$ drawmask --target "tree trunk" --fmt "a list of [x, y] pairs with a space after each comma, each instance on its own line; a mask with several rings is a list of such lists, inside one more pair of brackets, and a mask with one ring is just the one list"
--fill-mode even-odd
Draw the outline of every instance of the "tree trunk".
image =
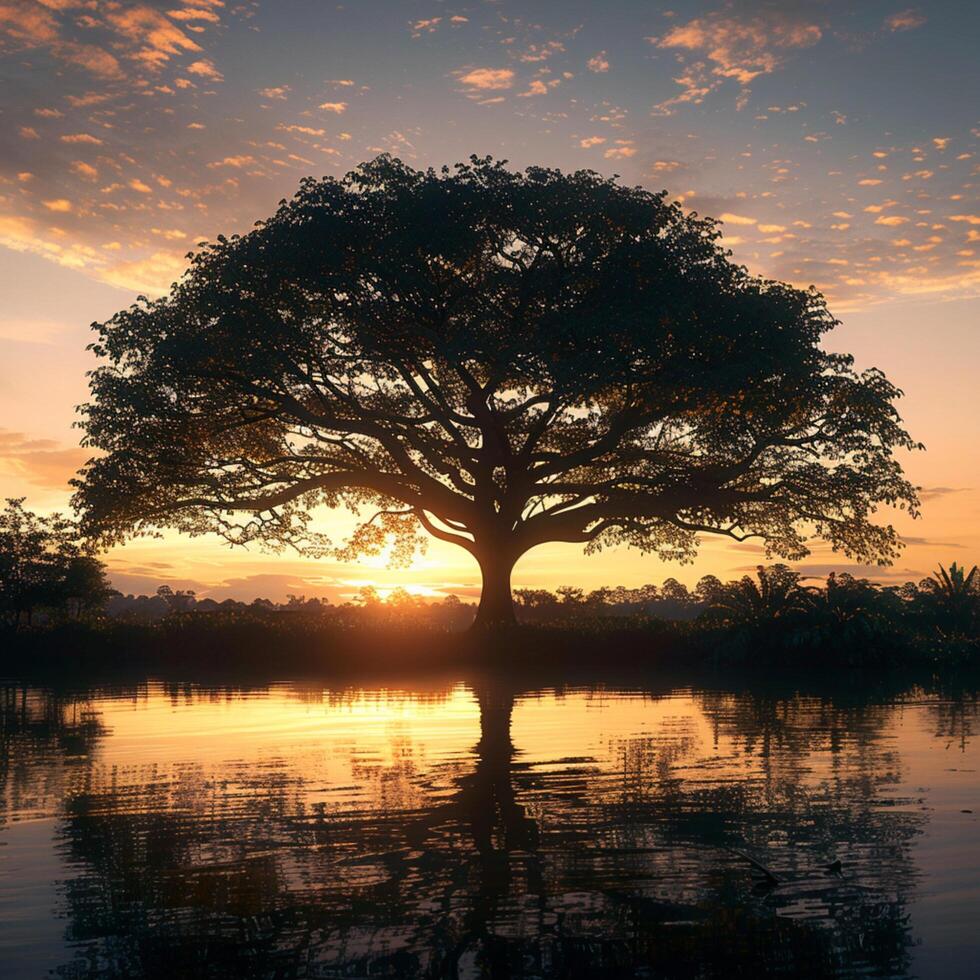
[[482, 575], [482, 592], [473, 628], [479, 630], [492, 630], [516, 625], [516, 618], [514, 610], [510, 581], [514, 560], [497, 554], [489, 554], [478, 559]]

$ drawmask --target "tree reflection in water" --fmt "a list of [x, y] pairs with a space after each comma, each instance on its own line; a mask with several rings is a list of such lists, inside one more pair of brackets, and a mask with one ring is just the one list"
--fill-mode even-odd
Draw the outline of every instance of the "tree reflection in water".
[[[397, 745], [392, 764], [353, 770], [366, 789], [360, 806], [310, 802], [310, 778], [281, 759], [233, 772], [211, 771], [205, 761], [140, 765], [135, 772], [96, 772], [92, 744], [107, 735], [83, 700], [10, 688], [4, 694], [2, 798], [9, 812], [47, 794], [56, 799], [70, 875], [63, 888], [73, 958], [60, 971], [66, 977], [314, 977], [353, 976], [495, 977], [760, 976], [903, 975], [913, 940], [906, 908], [917, 878], [909, 847], [925, 820], [923, 810], [889, 792], [900, 779], [901, 759], [884, 731], [894, 708], [886, 697], [695, 693], [716, 745], [704, 746], [683, 720], [640, 735], [610, 740], [606, 759], [562, 759], [561, 722], [555, 724], [554, 758], [545, 766], [525, 761], [511, 741], [514, 705], [534, 697], [516, 684], [484, 680], [477, 689], [481, 735], [470, 757], [427, 764], [409, 742]], [[967, 737], [978, 711], [976, 699], [958, 697], [955, 708], [935, 708], [936, 734]], [[743, 854], [768, 866], [781, 882], [767, 885]], [[190, 703], [208, 694], [173, 692]], [[825, 866], [841, 860], [840, 874]]]

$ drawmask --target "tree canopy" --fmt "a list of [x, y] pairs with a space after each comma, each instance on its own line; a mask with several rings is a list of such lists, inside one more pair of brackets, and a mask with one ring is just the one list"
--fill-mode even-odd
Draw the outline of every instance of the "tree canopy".
[[106, 577], [103, 563], [84, 551], [75, 522], [56, 514], [45, 517], [24, 508], [24, 498], [8, 498], [0, 514], [0, 625], [17, 626], [24, 620], [31, 625], [35, 610], [42, 609], [50, 614], [80, 617], [84, 614], [99, 611], [113, 592]]
[[[351, 558], [393, 545], [394, 560], [406, 560], [427, 534], [469, 550], [483, 572], [482, 623], [511, 617], [510, 570], [521, 554], [546, 541], [578, 542], [590, 549], [626, 544], [668, 559], [690, 560], [703, 532], [761, 541], [770, 554], [798, 560], [812, 534], [859, 561], [888, 562], [900, 544], [893, 528], [872, 521], [878, 505], [918, 506], [894, 451], [915, 446], [894, 408], [899, 392], [879, 370], [856, 371], [851, 357], [824, 351], [820, 339], [836, 324], [819, 293], [755, 277], [731, 261], [716, 224], [654, 193], [585, 171], [567, 173], [536, 167], [517, 173], [488, 158], [422, 172], [384, 155], [340, 178], [305, 179], [295, 196], [249, 233], [203, 245], [167, 297], [140, 301], [97, 327], [91, 402], [83, 407], [86, 444], [103, 452], [85, 468], [74, 499], [90, 532], [107, 542], [164, 527]], [[328, 542], [310, 522], [317, 505], [351, 507], [361, 521], [347, 542]]]

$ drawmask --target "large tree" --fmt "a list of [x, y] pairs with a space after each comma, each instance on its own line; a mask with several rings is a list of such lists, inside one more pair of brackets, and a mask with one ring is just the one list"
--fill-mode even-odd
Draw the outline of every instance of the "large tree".
[[[87, 444], [103, 452], [82, 473], [75, 500], [90, 531], [108, 542], [165, 526], [351, 558], [392, 544], [395, 559], [407, 557], [427, 534], [470, 551], [483, 573], [479, 624], [512, 620], [510, 573], [519, 556], [547, 541], [630, 546], [670, 559], [690, 559], [703, 532], [759, 540], [775, 555], [798, 560], [814, 534], [859, 561], [888, 562], [899, 543], [895, 531], [870, 520], [879, 503], [916, 509], [916, 496], [893, 453], [913, 445], [893, 406], [899, 391], [877, 370], [855, 372], [851, 357], [825, 352], [820, 338], [836, 324], [819, 293], [751, 276], [720, 246], [718, 226], [653, 193], [589, 173], [536, 168], [516, 173], [489, 159], [420, 172], [384, 155], [339, 179], [304, 179], [296, 196], [247, 234], [204, 245], [166, 298], [140, 301], [99, 326], [91, 403], [83, 407]], [[332, 544], [311, 529], [310, 512], [318, 505], [351, 507], [360, 522], [348, 541]]]

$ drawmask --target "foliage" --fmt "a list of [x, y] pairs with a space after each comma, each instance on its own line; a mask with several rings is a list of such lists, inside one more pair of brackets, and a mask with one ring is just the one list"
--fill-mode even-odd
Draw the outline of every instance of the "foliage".
[[434, 602], [398, 589], [385, 598], [367, 586], [351, 601], [335, 605], [323, 599], [292, 595], [287, 602], [215, 600], [161, 588], [152, 596], [113, 596], [105, 606], [106, 616], [84, 622], [62, 616], [47, 619], [42, 630], [21, 631], [20, 638], [36, 640], [52, 652], [52, 663], [64, 664], [64, 649], [89, 650], [86, 662], [126, 662], [134, 656], [162, 666], [228, 664], [215, 651], [234, 651], [235, 664], [267, 664], [272, 649], [277, 659], [355, 670], [368, 664], [422, 667], [456, 664], [483, 651], [513, 663], [593, 667], [613, 662], [640, 668], [683, 664], [737, 665], [741, 670], [786, 670], [825, 673], [828, 669], [913, 666], [931, 670], [980, 663], [980, 637], [976, 628], [963, 633], [959, 607], [947, 607], [937, 600], [941, 574], [929, 585], [882, 586], [844, 573], [831, 574], [821, 585], [807, 585], [784, 567], [763, 567], [758, 580], [723, 582], [706, 575], [692, 591], [677, 582], [629, 588], [517, 590], [517, 607], [521, 628], [504, 642], [466, 643], [459, 635], [473, 622], [476, 607], [451, 595]]
[[919, 600], [923, 615], [934, 623], [942, 632], [974, 638], [980, 631], [980, 571], [975, 564], [969, 571], [953, 562], [948, 570], [940, 565], [938, 571], [920, 583]]
[[759, 627], [804, 611], [809, 605], [810, 595], [807, 589], [800, 584], [800, 575], [784, 565], [778, 564], [768, 568], [760, 565], [757, 569], [757, 582], [745, 575], [738, 581], [714, 590], [709, 612], [728, 624], [739, 626]]
[[76, 619], [99, 613], [103, 610], [107, 601], [117, 593], [108, 580], [105, 564], [92, 555], [80, 554], [70, 560], [67, 567], [61, 589], [61, 596], [68, 614]]
[[24, 620], [30, 625], [38, 608], [53, 614], [78, 617], [98, 611], [113, 592], [105, 576], [104, 564], [84, 552], [76, 524], [58, 514], [43, 517], [24, 508], [24, 499], [7, 498], [6, 506], [0, 513], [0, 622], [15, 627]]
[[[893, 453], [914, 446], [893, 406], [900, 393], [878, 370], [855, 371], [851, 357], [825, 352], [820, 341], [835, 324], [820, 294], [752, 277], [722, 249], [716, 224], [654, 194], [584, 171], [568, 174], [535, 166], [517, 174], [488, 158], [422, 173], [384, 155], [341, 178], [304, 179], [296, 196], [250, 233], [204, 245], [167, 298], [141, 301], [98, 327], [91, 402], [83, 408], [86, 444], [101, 451], [78, 480], [75, 501], [88, 532], [108, 542], [166, 527], [347, 558], [389, 550], [394, 561], [406, 561], [428, 534], [468, 550], [485, 577], [480, 616], [488, 622], [511, 618], [510, 571], [519, 556], [544, 541], [578, 542], [593, 550], [619, 543], [682, 562], [694, 557], [700, 532], [761, 540], [770, 554], [798, 560], [811, 533], [859, 561], [888, 562], [900, 544], [893, 528], [871, 523], [879, 504], [916, 509], [918, 502]], [[317, 506], [347, 506], [363, 517], [348, 541], [335, 544], [314, 531], [310, 515]]]
[[670, 579], [661, 586], [647, 585], [635, 589], [603, 588], [584, 595], [580, 590], [519, 590], [515, 593], [520, 621], [529, 623], [582, 625], [630, 619], [636, 625], [652, 618], [693, 623], [676, 634], [679, 639], [690, 640], [717, 659], [764, 663], [789, 656], [798, 665], [868, 665], [906, 659], [941, 661], [972, 660], [980, 656], [980, 574], [954, 565], [917, 585], [885, 586], [845, 573], [830, 573], [822, 585], [805, 584], [800, 575], [785, 565], [759, 566], [755, 578], [747, 576], [723, 584], [716, 576], [704, 576], [692, 592]]

